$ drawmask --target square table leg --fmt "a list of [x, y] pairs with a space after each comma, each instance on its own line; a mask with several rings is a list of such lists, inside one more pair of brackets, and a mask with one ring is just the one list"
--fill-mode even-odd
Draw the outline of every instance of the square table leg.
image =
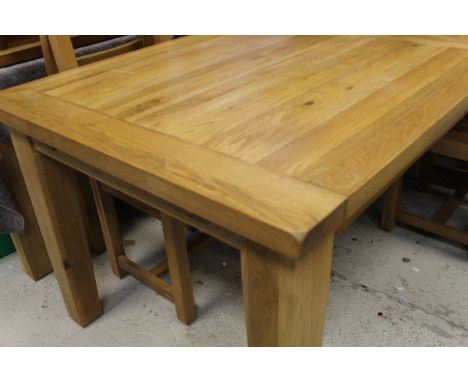
[[295, 261], [267, 251], [246, 249], [241, 250], [241, 260], [244, 303], [246, 318], [248, 342], [248, 346], [320, 346], [322, 342], [331, 271], [333, 243], [333, 234], [327, 234], [315, 247], [309, 254]]
[[11, 135], [20, 166], [39, 224], [52, 265], [56, 277], [68, 311], [71, 317], [81, 325], [85, 326], [102, 314], [102, 307], [98, 293], [89, 249], [87, 241], [84, 221], [84, 208], [79, 189], [76, 172], [72, 169], [35, 151], [31, 138], [12, 130]]

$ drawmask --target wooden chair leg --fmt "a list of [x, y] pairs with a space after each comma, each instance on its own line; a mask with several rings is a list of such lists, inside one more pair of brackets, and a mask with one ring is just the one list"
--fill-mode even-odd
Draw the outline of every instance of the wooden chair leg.
[[161, 219], [166, 247], [166, 254], [168, 262], [171, 284], [171, 289], [176, 307], [177, 317], [184, 323], [189, 324], [196, 318], [196, 309], [194, 301], [189, 263], [187, 248], [186, 243], [185, 225], [173, 218], [161, 212]]
[[127, 273], [119, 264], [119, 256], [125, 256], [125, 252], [121, 236], [119, 223], [112, 195], [102, 191], [99, 184], [96, 180], [90, 178], [89, 181], [94, 198], [105, 243], [107, 249], [107, 253], [113, 273], [120, 278], [126, 275]]
[[395, 228], [396, 222], [396, 218], [399, 201], [401, 189], [402, 181], [403, 177], [401, 177], [385, 192], [384, 199], [384, 204], [382, 214], [381, 226], [383, 230], [391, 231]]
[[25, 228], [23, 234], [11, 234], [16, 250], [17, 254], [24, 270], [32, 279], [37, 280], [52, 272], [52, 268], [44, 241], [33, 208], [13, 147], [5, 144], [0, 144], [0, 150], [2, 157], [0, 164], [0, 173], [13, 197], [25, 220]]
[[96, 206], [88, 177], [80, 173], [77, 173], [79, 186], [82, 197], [84, 211], [86, 222], [86, 226], [85, 226], [87, 238], [91, 252], [95, 254], [100, 254], [104, 252], [106, 248]]
[[[101, 224], [109, 258], [113, 272], [120, 278], [129, 273], [159, 293], [168, 298], [175, 303], [178, 320], [188, 325], [196, 318], [196, 308], [194, 302], [184, 224], [163, 213], [158, 213], [162, 223], [165, 240], [167, 263], [163, 261], [154, 269], [146, 270], [126, 257], [120, 233], [118, 218], [115, 210], [114, 199], [110, 193], [103, 191], [96, 180], [90, 179], [90, 183]], [[171, 281], [170, 286], [158, 276], [165, 271], [166, 264], [169, 271]]]

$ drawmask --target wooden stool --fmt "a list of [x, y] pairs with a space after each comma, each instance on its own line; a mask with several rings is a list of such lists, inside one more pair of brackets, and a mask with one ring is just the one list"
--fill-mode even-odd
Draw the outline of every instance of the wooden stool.
[[385, 230], [390, 231], [394, 229], [397, 221], [457, 242], [468, 245], [468, 232], [448, 226], [447, 222], [464, 199], [468, 191], [468, 169], [449, 166], [441, 166], [436, 164], [436, 155], [441, 155], [468, 163], [468, 118], [465, 117], [448, 133], [434, 145], [422, 162], [422, 173], [418, 187], [420, 191], [428, 191], [433, 183], [455, 190], [443, 206], [429, 219], [418, 216], [398, 209], [401, 188], [402, 178], [390, 187], [385, 195], [381, 226]]
[[[175, 303], [178, 320], [188, 324], [196, 318], [196, 310], [194, 302], [188, 256], [188, 252], [206, 240], [208, 235], [200, 234], [187, 246], [185, 225], [171, 217], [121, 193], [93, 179], [89, 179], [91, 186], [103, 233], [109, 259], [113, 273], [120, 278], [129, 273], [162, 295]], [[145, 269], [128, 258], [125, 253], [114, 203], [114, 197], [124, 201], [149, 215], [161, 220], [164, 234], [167, 258], [149, 270]], [[47, 70], [49, 74], [63, 71], [106, 58], [127, 52], [170, 39], [170, 36], [138, 36], [133, 40], [117, 47], [87, 55], [76, 57], [71, 41], [69, 36], [40, 36]], [[170, 285], [160, 277], [167, 272], [170, 276]]]

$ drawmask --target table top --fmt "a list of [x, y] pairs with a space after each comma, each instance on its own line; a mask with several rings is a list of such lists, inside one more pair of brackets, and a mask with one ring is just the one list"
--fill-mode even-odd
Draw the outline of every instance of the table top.
[[4, 91], [0, 93], [0, 120], [16, 129], [175, 204], [189, 212], [292, 257], [300, 257], [318, 236], [357, 213], [468, 111], [468, 36], [387, 36], [383, 37], [367, 36], [191, 36], [168, 42], [76, 69]]

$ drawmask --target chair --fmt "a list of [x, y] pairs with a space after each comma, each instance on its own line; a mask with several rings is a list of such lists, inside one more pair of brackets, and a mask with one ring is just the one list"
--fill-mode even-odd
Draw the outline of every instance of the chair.
[[[41, 43], [40, 42], [39, 36], [15, 35], [0, 35], [0, 67], [4, 67], [22, 62], [33, 60], [42, 57]], [[76, 47], [81, 47], [112, 39], [119, 36], [110, 36], [102, 35], [98, 36], [84, 35], [72, 36], [73, 44]]]
[[37, 220], [19, 166], [13, 147], [9, 144], [4, 142], [0, 142], [0, 152], [2, 158], [0, 162], [0, 181], [3, 179], [8, 190], [12, 195], [16, 206], [21, 214], [24, 221], [24, 225], [23, 229], [16, 229], [11, 227], [7, 230], [3, 228], [6, 231], [10, 232], [18, 256], [25, 272], [36, 281], [53, 271]]
[[[0, 177], [11, 195], [16, 206], [24, 219], [24, 230], [10, 228], [10, 233], [16, 249], [17, 254], [24, 270], [32, 279], [38, 280], [53, 271], [37, 220], [19, 166], [14, 149], [12, 145], [7, 127], [0, 123], [0, 154], [1, 158], [0, 165]], [[4, 67], [0, 67], [0, 90], [44, 76], [45, 72], [40, 62], [36, 61]], [[7, 41], [3, 35], [3, 47], [9, 48], [17, 40]], [[0, 56], [5, 51], [1, 50]], [[2, 229], [7, 230], [7, 226]]]
[[46, 70], [49, 75], [104, 59], [112, 57], [158, 43], [169, 40], [172, 36], [137, 36], [121, 44], [87, 54], [77, 55], [75, 51], [75, 46], [70, 36], [59, 35], [57, 36], [40, 36], [42, 50], [45, 62]]
[[[205, 241], [208, 235], [200, 234], [187, 245], [185, 225], [169, 216], [123, 194], [91, 178], [90, 182], [99, 216], [109, 259], [114, 274], [121, 278], [129, 273], [159, 293], [175, 303], [177, 316], [183, 323], [190, 324], [195, 318], [196, 312], [194, 302], [188, 256], [189, 251]], [[126, 256], [120, 233], [119, 223], [114, 204], [114, 197], [120, 199], [147, 214], [161, 220], [164, 234], [166, 249], [166, 258], [154, 267], [148, 270], [132, 261]], [[47, 70], [49, 74], [60, 72], [116, 55], [170, 39], [168, 36], [139, 36], [123, 45], [103, 51], [77, 57], [74, 50], [69, 36], [41, 36], [41, 42]], [[160, 277], [168, 271], [172, 282], [168, 283]]]
[[[402, 178], [392, 185], [385, 195], [381, 226], [385, 230], [390, 231], [394, 229], [396, 221], [468, 246], [468, 232], [448, 226], [447, 222], [464, 199], [468, 191], [468, 169], [466, 165], [468, 161], [468, 116], [464, 117], [455, 127], [435, 144], [423, 159], [418, 188], [422, 192], [430, 190], [432, 183], [455, 190], [440, 209], [429, 219], [414, 215], [398, 209]], [[454, 159], [456, 163], [441, 165], [436, 162], [439, 155]]]

